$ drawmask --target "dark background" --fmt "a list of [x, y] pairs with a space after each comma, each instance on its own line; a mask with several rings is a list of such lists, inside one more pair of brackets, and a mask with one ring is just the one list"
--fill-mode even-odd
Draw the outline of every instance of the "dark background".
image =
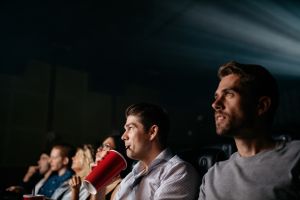
[[[160, 104], [168, 110], [171, 118], [172, 126], [169, 145], [176, 150], [210, 145], [232, 141], [215, 136], [211, 105], [213, 94], [218, 82], [216, 73], [219, 66], [231, 60], [240, 62], [261, 64], [271, 71], [278, 80], [281, 93], [281, 102], [275, 122], [274, 134], [288, 133], [297, 139], [299, 126], [300, 95], [299, 91], [300, 73], [300, 3], [296, 1], [207, 1], [176, 0], [128, 1], [115, 0], [109, 1], [32, 1], [13, 0], [0, 2], [0, 83], [0, 144], [1, 148], [0, 157], [1, 172], [12, 182], [21, 175], [29, 164], [35, 163], [41, 151], [55, 140], [63, 140], [75, 145], [82, 143], [98, 144], [104, 136], [110, 133], [122, 133], [124, 121], [124, 110], [129, 104], [144, 101]], [[16, 169], [13, 176], [6, 173]]]

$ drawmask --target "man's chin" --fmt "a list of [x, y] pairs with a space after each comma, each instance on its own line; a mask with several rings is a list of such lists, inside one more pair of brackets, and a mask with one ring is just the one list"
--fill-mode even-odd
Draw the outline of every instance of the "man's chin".
[[127, 151], [126, 154], [128, 158], [133, 159], [134, 159], [134, 156], [130, 153]]
[[137, 155], [130, 153], [125, 154], [127, 155], [127, 157], [133, 160], [140, 160], [140, 159]]
[[226, 130], [223, 128], [216, 128], [216, 131], [217, 135], [222, 136], [229, 136], [230, 135], [228, 130]]
[[219, 136], [223, 135], [223, 129], [220, 127], [216, 127], [216, 131], [217, 135], [221, 135]]
[[217, 132], [219, 131], [216, 132], [218, 136], [225, 136], [227, 135], [223, 132]]

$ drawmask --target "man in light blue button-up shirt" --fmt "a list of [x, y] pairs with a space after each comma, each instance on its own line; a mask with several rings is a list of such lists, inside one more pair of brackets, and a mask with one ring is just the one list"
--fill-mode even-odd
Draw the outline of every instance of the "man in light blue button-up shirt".
[[170, 199], [190, 200], [197, 199], [199, 184], [199, 177], [195, 169], [190, 164], [183, 161], [178, 156], [174, 156], [168, 148], [166, 143], [169, 129], [169, 118], [166, 112], [160, 107], [152, 104], [144, 103], [130, 105], [125, 112], [126, 118], [125, 131], [122, 137], [125, 143], [127, 156], [131, 158], [139, 161], [134, 167], [131, 173], [128, 174], [122, 181], [118, 192], [115, 197], [116, 200], [123, 199], [151, 200]]

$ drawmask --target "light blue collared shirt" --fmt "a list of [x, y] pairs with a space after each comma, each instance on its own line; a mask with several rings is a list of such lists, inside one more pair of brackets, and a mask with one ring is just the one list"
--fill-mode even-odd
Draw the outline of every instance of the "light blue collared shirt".
[[198, 195], [199, 184], [200, 184], [199, 176], [195, 169], [189, 164], [180, 159], [178, 156], [173, 156], [169, 149], [164, 149], [152, 162], [149, 166], [148, 170], [146, 172], [142, 163], [138, 162], [134, 167], [131, 173], [128, 174], [122, 181], [120, 185], [120, 189], [115, 196], [115, 200], [143, 200], [141, 199], [154, 200], [171, 199], [190, 200], [197, 199]]

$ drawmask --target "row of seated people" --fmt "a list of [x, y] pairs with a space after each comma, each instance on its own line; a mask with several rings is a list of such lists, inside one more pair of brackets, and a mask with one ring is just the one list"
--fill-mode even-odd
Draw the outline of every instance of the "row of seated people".
[[[105, 139], [95, 153], [91, 145], [85, 145], [78, 147], [76, 153], [72, 158], [72, 162], [69, 162], [72, 154], [72, 150], [69, 146], [61, 145], [56, 145], [52, 148], [50, 156], [44, 152], [41, 154], [38, 162], [38, 166], [30, 166], [27, 173], [26, 173], [20, 186], [12, 186], [7, 188], [7, 191], [19, 194], [19, 199], [23, 199], [21, 195], [27, 192], [44, 195], [49, 199], [92, 199], [96, 200], [109, 199], [113, 199], [116, 189], [117, 189], [122, 178], [124, 178], [131, 169], [129, 166], [126, 171], [124, 171], [111, 183], [104, 189], [100, 191], [95, 195], [90, 195], [80, 182], [87, 176], [90, 171], [92, 166], [105, 155], [105, 151], [115, 149], [126, 156], [124, 146], [119, 136], [115, 136], [111, 135]], [[177, 152], [178, 155], [184, 160], [192, 164], [198, 172], [201, 180], [210, 167], [211, 167], [217, 162], [228, 159], [236, 150], [234, 143], [223, 143], [204, 147], [196, 149], [189, 149]], [[273, 138], [276, 140], [284, 140], [288, 141], [292, 138], [287, 135], [278, 135]], [[134, 162], [125, 157], [130, 166], [132, 166]], [[15, 199], [16, 195], [12, 197]]]
[[[11, 186], [7, 188], [7, 191], [17, 194], [11, 197], [22, 199], [22, 194], [29, 193], [42, 194], [51, 199], [70, 199], [72, 195], [77, 196], [81, 199], [89, 199], [90, 194], [84, 189], [80, 183], [83, 178], [86, 177], [90, 170], [91, 165], [94, 165], [94, 151], [91, 145], [83, 145], [82, 147], [78, 147], [76, 153], [72, 158], [72, 162], [67, 161], [72, 153], [69, 146], [61, 145], [55, 145], [52, 149], [50, 156], [45, 152], [42, 153], [38, 162], [38, 166], [30, 166], [23, 179], [22, 183], [18, 186]], [[228, 158], [228, 149], [232, 148], [232, 144], [223, 144], [210, 147], [205, 147], [198, 150], [186, 150], [178, 153], [180, 157], [193, 165], [202, 177], [206, 172], [215, 162], [224, 160]], [[91, 196], [91, 199], [109, 199], [113, 197], [117, 187], [123, 177], [125, 177], [129, 170], [122, 172], [118, 178], [106, 188], [104, 192], [99, 193], [95, 196]], [[121, 152], [121, 145], [117, 144], [118, 138], [115, 136], [109, 136], [97, 150], [96, 154], [96, 160], [101, 159], [103, 152], [111, 149], [115, 149]], [[72, 170], [68, 169], [70, 165]], [[72, 176], [74, 172], [76, 176]]]
[[[6, 189], [6, 199], [22, 199], [22, 195], [26, 193], [40, 194], [44, 195], [49, 199], [61, 200], [72, 199], [92, 199], [96, 200], [107, 199], [113, 199], [115, 191], [121, 181], [121, 178], [124, 178], [131, 169], [134, 162], [126, 157], [125, 151], [123, 143], [120, 139], [121, 136], [109, 135], [95, 153], [92, 145], [83, 145], [77, 148], [75, 154], [71, 146], [63, 144], [54, 145], [49, 156], [48, 152], [42, 152], [36, 166], [30, 166], [20, 185], [16, 186], [11, 186]], [[126, 170], [121, 172], [120, 176], [116, 179], [103, 190], [102, 190], [95, 195], [90, 195], [83, 187], [81, 182], [89, 173], [93, 165], [105, 155], [105, 151], [111, 150], [112, 148], [122, 153], [127, 160], [129, 166]], [[234, 149], [232, 144], [222, 144], [208, 147], [204, 147], [200, 149], [188, 150], [178, 152], [178, 155], [184, 160], [192, 164], [198, 172], [201, 178], [214, 163], [228, 158]]]
[[[20, 184], [6, 188], [6, 192], [1, 195], [1, 199], [23, 199], [22, 195], [27, 193], [32, 194], [39, 194], [43, 195], [48, 199], [62, 200], [77, 199], [92, 199], [96, 200], [109, 199], [113, 199], [114, 192], [120, 183], [122, 178], [126, 176], [130, 169], [125, 170], [108, 185], [95, 195], [91, 195], [88, 191], [83, 188], [82, 181], [89, 173], [97, 161], [101, 160], [108, 150], [114, 149], [125, 155], [125, 148], [120, 136], [110, 135], [103, 142], [97, 150], [96, 152], [92, 146], [93, 145], [86, 144], [79, 147], [75, 150], [72, 146], [65, 144], [59, 144], [53, 145], [50, 154], [46, 152], [42, 152], [36, 166], [30, 166], [28, 170]], [[129, 165], [132, 162], [125, 156]]]

